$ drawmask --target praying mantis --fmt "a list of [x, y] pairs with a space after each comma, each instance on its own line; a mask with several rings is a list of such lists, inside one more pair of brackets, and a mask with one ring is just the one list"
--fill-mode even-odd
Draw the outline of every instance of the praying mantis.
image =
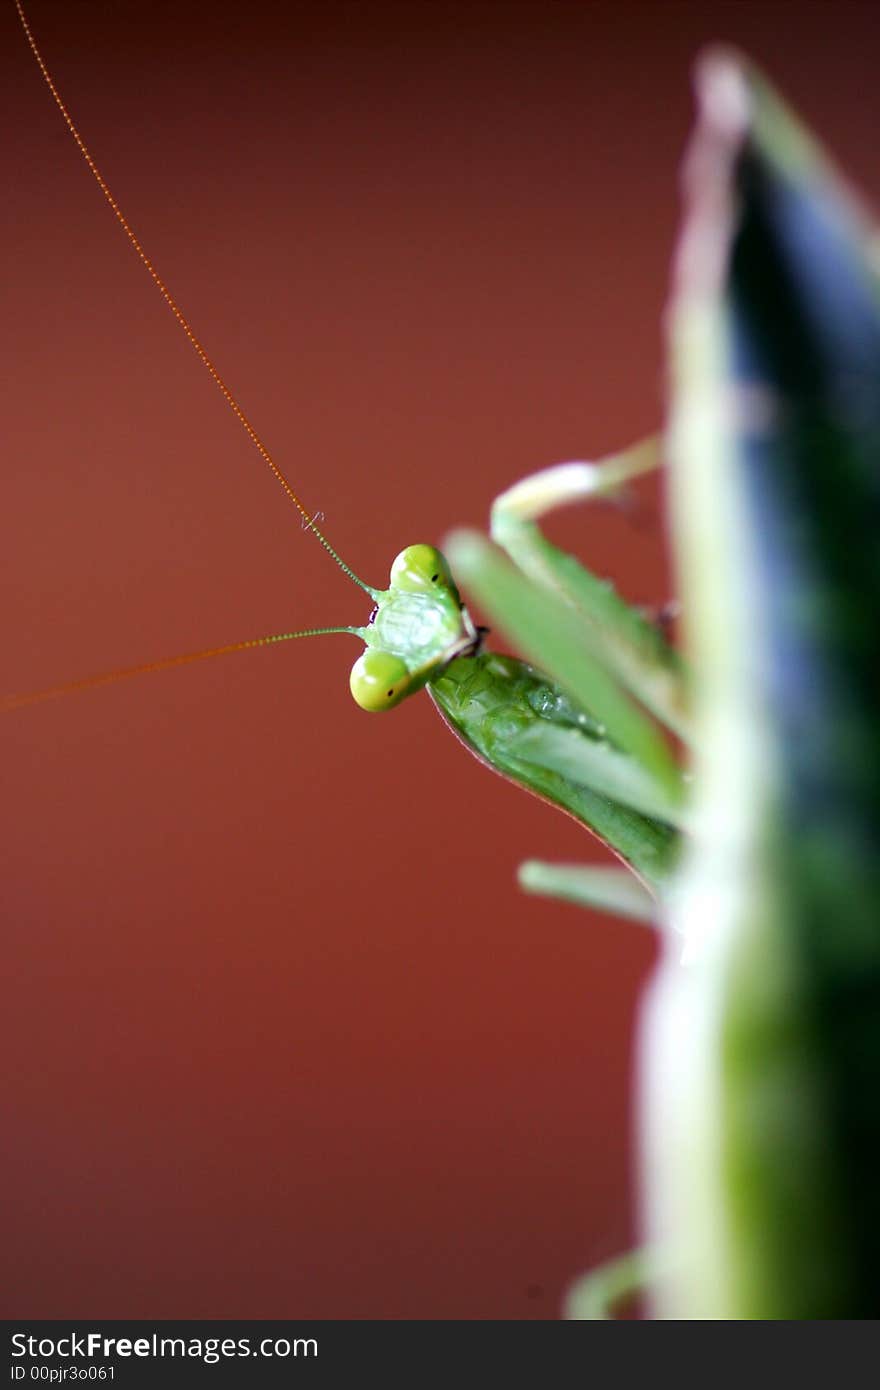
[[[10, 819], [4, 892], [27, 980], [39, 980], [43, 961], [81, 958], [24, 999], [44, 998], [47, 1016], [70, 1020], [80, 1039], [73, 1054], [86, 1083], [111, 1059], [150, 1054], [171, 1095], [179, 1083], [164, 1055], [201, 1057], [220, 1046], [212, 1009], [232, 1010], [236, 1036], [269, 1036], [259, 1068], [308, 1048], [317, 1057], [343, 1026], [385, 1080], [371, 1102], [391, 1132], [396, 1091], [435, 1048], [440, 1077], [470, 1074], [481, 1098], [511, 1047], [560, 1076], [560, 1054], [624, 1057], [623, 1027], [602, 1043], [603, 1008], [583, 1034], [580, 960], [618, 962], [616, 992], [629, 988], [651, 945], [641, 934], [591, 950], [576, 916], [561, 908], [550, 950], [532, 904], [519, 900], [510, 870], [528, 852], [582, 857], [583, 828], [524, 797], [514, 798], [453, 745], [424, 692], [376, 722], [351, 706], [346, 677], [358, 644], [340, 636], [273, 653], [214, 662], [12, 712], [2, 722]], [[26, 126], [40, 133], [8, 185], [32, 202], [33, 167], [61, 185], [45, 253], [15, 317], [28, 354], [41, 363], [41, 407], [25, 410], [11, 453], [23, 481], [6, 553], [26, 542], [15, 612], [20, 626], [3, 691], [28, 690], [244, 633], [321, 622], [367, 623], [372, 603], [340, 577], [248, 455], [204, 380], [205, 419], [177, 389], [200, 373], [181, 340], [177, 359], [166, 311], [146, 282], [128, 317], [120, 303], [139, 273], [29, 67], [18, 78]], [[532, 363], [513, 359], [498, 380], [464, 353], [451, 389], [406, 387], [398, 400], [400, 367], [370, 321], [395, 301], [393, 285], [374, 306], [361, 269], [362, 301], [345, 281], [345, 312], [369, 331], [331, 347], [308, 295], [309, 245], [283, 255], [301, 297], [286, 310], [289, 340], [271, 354], [247, 340], [230, 368], [230, 347], [255, 332], [263, 302], [233, 309], [221, 360], [270, 436], [288, 437], [295, 419], [295, 460], [335, 542], [372, 584], [408, 536], [437, 538], [537, 461], [573, 455], [583, 440], [583, 363], [548, 362], [550, 424], [531, 402], [507, 424], [504, 403], [536, 378]], [[597, 1169], [623, 1198], [625, 1129], [607, 1119], [616, 1094], [597, 1071], [597, 1105], [575, 1118], [554, 1087], [536, 1102], [534, 1139], [516, 1139], [510, 1165], [541, 1192], [541, 1222], [522, 1227], [522, 1262], [544, 1279], [543, 1231], [562, 1190], [544, 1167], [548, 1135], [594, 1122], [607, 1129]], [[210, 341], [216, 284], [245, 277], [239, 262], [199, 274], [199, 221], [163, 247], [162, 213], [143, 236]], [[651, 538], [612, 509], [595, 512], [600, 571], [613, 574], [618, 545], [631, 557], [651, 548]], [[307, 204], [322, 201], [320, 177], [304, 192], [309, 139], [301, 129], [286, 136], [298, 201], [286, 229], [308, 228]], [[166, 197], [166, 174], [140, 163], [126, 192], [127, 137], [113, 159], [112, 183], [142, 228], [134, 180]], [[582, 1228], [567, 1212], [553, 1232], [553, 1260], [565, 1274], [584, 1265]], [[357, 436], [337, 432], [337, 396], [320, 375], [325, 361], [335, 384], [341, 370], [356, 394]], [[415, 292], [419, 315], [435, 315], [423, 354], [454, 353], [461, 332]], [[496, 1168], [521, 1124], [513, 1114], [471, 1140]], [[497, 299], [535, 332], [535, 297], [508, 286], [509, 263], [499, 265]], [[85, 130], [113, 131], [113, 118], [81, 110], [104, 86], [98, 75], [69, 94]], [[397, 909], [361, 931], [357, 903], [419, 902], [417, 922]], [[436, 1306], [506, 1308], [502, 1296], [447, 1293]], [[428, 786], [430, 833], [404, 808]], [[159, 980], [161, 1030], [147, 1027], [144, 1001]], [[665, 593], [658, 561], [640, 584], [645, 602]], [[581, 308], [562, 298], [573, 344], [582, 345]], [[299, 1146], [294, 1120], [310, 1103], [292, 1088], [289, 1148]], [[490, 1020], [508, 991], [516, 1000], [517, 1023]], [[450, 917], [456, 895], [464, 892], [477, 927]], [[331, 1076], [327, 1092], [357, 1117], [358, 1105]], [[481, 474], [473, 501], [447, 478]], [[260, 961], [259, 1010], [248, 1011], [248, 982]], [[480, 1220], [506, 1224], [500, 1189]], [[640, 430], [655, 416], [648, 348], [644, 351], [649, 389]], [[395, 333], [411, 343], [415, 325], [398, 306]], [[599, 393], [617, 370], [600, 362], [590, 369]], [[177, 139], [173, 125], [151, 137], [158, 156]], [[41, 1070], [51, 1076], [58, 1063], [47, 1032]], [[613, 1249], [625, 1238], [620, 1213], [604, 1237]], [[437, 1150], [436, 1126], [424, 1117], [424, 1151]], [[474, 1160], [447, 1153], [445, 1165], [471, 1173]], [[460, 474], [438, 473], [435, 454], [449, 454]], [[456, 1081], [454, 1110], [467, 1114], [467, 1088]], [[189, 1284], [210, 1288], [211, 1270], [201, 1265]], [[75, 1165], [68, 1180], [70, 1211], [79, 1199]], [[561, 315], [545, 311], [558, 351]], [[574, 545], [584, 523], [560, 517]], [[223, 976], [218, 989], [200, 989], [202, 974]], [[367, 270], [383, 254], [368, 235]], [[76, 999], [96, 1030], [83, 1037]], [[119, 70], [130, 73], [138, 52], [124, 51]], [[379, 369], [395, 378], [386, 405]], [[433, 1261], [420, 1280], [423, 1291], [438, 1277]], [[476, 1066], [465, 1059], [486, 1027]], [[210, 1250], [201, 1233], [180, 1248]], [[605, 418], [606, 445], [623, 426]], [[132, 386], [148, 381], [149, 393], [136, 404]], [[36, 469], [45, 436], [50, 468]], [[101, 958], [113, 983], [105, 1001]], [[370, 1139], [359, 1136], [370, 1172]], [[345, 274], [341, 256], [327, 283]], [[226, 1104], [229, 1077], [213, 1103]]]
[[[534, 523], [559, 502], [612, 489], [656, 464], [656, 448], [631, 451], [606, 462], [534, 475], [498, 498], [491, 528], [507, 559], [475, 532], [456, 533], [443, 549], [403, 550], [388, 590], [369, 591], [379, 613], [355, 629], [382, 662], [355, 664], [354, 691], [373, 707], [401, 703], [425, 685], [445, 718], [485, 762], [571, 811], [617, 851], [635, 877], [576, 880], [538, 869], [534, 883], [679, 928], [686, 952], [670, 932], [643, 1026], [650, 1230], [673, 1244], [659, 1309], [676, 1316], [813, 1316], [874, 1306], [876, 1095], [876, 936], [870, 918], [877, 883], [865, 829], [876, 799], [874, 726], [865, 705], [867, 658], [877, 645], [864, 600], [876, 578], [868, 545], [841, 565], [839, 537], [825, 531], [828, 439], [859, 504], [845, 512], [851, 528], [872, 514], [878, 316], [870, 291], [874, 250], [809, 143], [760, 83], [728, 59], [706, 68], [694, 170], [693, 213], [682, 255], [674, 322], [678, 393], [673, 418], [677, 514], [701, 677], [694, 730], [686, 680], [673, 653], [639, 616], [543, 540]], [[409, 610], [439, 585], [451, 625], [428, 660], [419, 652], [414, 668], [383, 615]], [[538, 665], [486, 651], [476, 625], [459, 605], [459, 583]], [[691, 799], [660, 725], [683, 741], [697, 737], [698, 795]], [[790, 682], [792, 656], [819, 678], [816, 701]], [[766, 549], [758, 540], [768, 519], [782, 522]], [[680, 870], [674, 865], [682, 833], [693, 839]], [[809, 355], [789, 330], [800, 313]], [[631, 1260], [618, 1270], [618, 1288], [637, 1266]], [[805, 774], [820, 794], [798, 796]]]
[[[474, 537], [452, 538], [453, 559], [518, 638], [523, 646], [536, 652], [544, 671], [482, 650], [481, 634], [462, 602], [447, 560], [435, 546], [421, 543], [405, 547], [393, 562], [387, 590], [365, 584], [330, 544], [251, 424], [137, 237], [96, 164], [46, 66], [20, 0], [14, 2], [35, 61], [79, 151], [131, 245], [189, 343], [256, 450], [323, 549], [373, 604], [367, 624], [305, 629], [250, 638], [32, 692], [7, 695], [0, 708], [5, 713], [132, 676], [297, 639], [343, 634], [358, 637], [367, 648], [351, 668], [350, 691], [363, 710], [387, 711], [426, 686], [449, 727], [489, 766], [567, 811], [607, 842], [646, 889], [659, 893], [672, 867], [685, 799], [680, 775], [666, 743], [632, 697], [681, 737], [687, 730], [685, 683], [678, 659], [657, 628], [539, 534], [534, 521], [564, 503], [611, 494], [658, 465], [659, 447], [655, 440], [599, 464], [567, 464], [546, 470], [499, 496], [492, 509], [492, 537], [515, 565], [500, 568]], [[526, 883], [649, 919], [652, 899], [626, 877], [564, 871], [561, 879], [537, 864], [526, 872]], [[593, 650], [584, 649], [578, 632], [587, 624]]]

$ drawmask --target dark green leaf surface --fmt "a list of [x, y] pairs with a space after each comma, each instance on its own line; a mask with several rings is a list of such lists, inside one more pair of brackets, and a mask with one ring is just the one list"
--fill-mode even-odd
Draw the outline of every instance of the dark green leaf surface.
[[[780, 103], [732, 60], [721, 57], [703, 67], [700, 122], [691, 154], [690, 206], [673, 321], [678, 367], [674, 460], [677, 528], [694, 667], [699, 674], [697, 724], [704, 743], [698, 771], [696, 848], [680, 884], [687, 928], [700, 908], [717, 905], [716, 932], [689, 983], [718, 999], [718, 1074], [695, 1087], [719, 1104], [689, 1121], [670, 1115], [668, 1129], [722, 1168], [715, 1189], [724, 1208], [706, 1267], [693, 1266], [683, 1316], [711, 1289], [706, 1316], [797, 1318], [878, 1316], [880, 1305], [880, 770], [880, 317], [865, 250], [870, 238], [852, 201]], [[713, 1181], [693, 1176], [679, 1196], [682, 1225], [691, 1206], [705, 1230]], [[663, 1128], [663, 1100], [656, 1094], [655, 1134]]]

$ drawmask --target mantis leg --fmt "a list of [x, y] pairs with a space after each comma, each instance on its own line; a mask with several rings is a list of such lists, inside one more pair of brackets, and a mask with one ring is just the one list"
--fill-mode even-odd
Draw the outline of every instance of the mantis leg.
[[570, 1320], [613, 1320], [619, 1309], [626, 1306], [646, 1288], [652, 1277], [651, 1260], [648, 1252], [637, 1249], [608, 1261], [580, 1279], [568, 1292], [565, 1303], [565, 1316]]
[[540, 861], [526, 861], [520, 867], [518, 877], [520, 886], [527, 892], [557, 897], [580, 905], [611, 913], [650, 925], [656, 919], [656, 903], [653, 897], [632, 873], [624, 869], [609, 868], [580, 865], [546, 864]]
[[[497, 747], [484, 747], [483, 728], [475, 726], [477, 701], [453, 700], [453, 673], [433, 685], [435, 700], [483, 758], [529, 786], [536, 768], [574, 790], [553, 798], [566, 805], [619, 853], [656, 897], [663, 875], [656, 872], [655, 845], [631, 845], [631, 826], [603, 825], [595, 813], [585, 814], [575, 795], [578, 787], [599, 798], [599, 805], [620, 805], [651, 819], [651, 825], [684, 828], [686, 798], [681, 773], [658, 723], [681, 735], [686, 730], [685, 685], [679, 659], [656, 628], [601, 581], [544, 539], [535, 519], [557, 506], [609, 494], [658, 465], [660, 444], [653, 440], [598, 464], [565, 464], [523, 480], [497, 499], [492, 515], [492, 541], [474, 532], [460, 532], [449, 539], [448, 551], [454, 570], [492, 618], [515, 640], [527, 658], [549, 675], [583, 713], [577, 718], [547, 720], [545, 707], [505, 729], [504, 767]], [[522, 881], [525, 887], [645, 919], [651, 913], [644, 894], [621, 891], [620, 879], [580, 875], [574, 881], [570, 869], [531, 865]], [[585, 737], [584, 721], [593, 721], [593, 737]]]
[[608, 584], [583, 567], [575, 558], [562, 552], [545, 538], [537, 524], [539, 518], [564, 505], [612, 497], [630, 482], [659, 468], [662, 459], [661, 440], [655, 436], [598, 463], [577, 462], [553, 466], [523, 479], [497, 498], [491, 512], [491, 535], [524, 574], [548, 590], [556, 593], [576, 611], [594, 651], [635, 698], [675, 735], [687, 741], [689, 733], [686, 679], [681, 659], [652, 621], [624, 601]]

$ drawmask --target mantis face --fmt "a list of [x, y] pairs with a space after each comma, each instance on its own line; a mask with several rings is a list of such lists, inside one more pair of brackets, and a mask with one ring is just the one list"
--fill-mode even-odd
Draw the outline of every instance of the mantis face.
[[480, 636], [462, 603], [445, 557], [435, 547], [422, 543], [407, 547], [393, 560], [388, 590], [374, 594], [376, 605], [369, 625], [360, 632], [368, 648], [355, 662], [349, 679], [352, 696], [360, 707], [369, 711], [388, 710], [419, 689], [456, 657], [477, 651]]

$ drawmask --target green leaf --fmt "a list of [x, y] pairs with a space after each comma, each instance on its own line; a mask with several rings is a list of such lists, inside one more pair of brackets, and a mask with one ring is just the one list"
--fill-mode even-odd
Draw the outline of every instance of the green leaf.
[[873, 239], [856, 202], [763, 81], [730, 55], [714, 55], [699, 71], [700, 119], [688, 160], [688, 202], [672, 314], [675, 390], [670, 449], [673, 507], [686, 625], [696, 684], [697, 759], [691, 849], [669, 897], [672, 915], [688, 939], [688, 969], [665, 963], [650, 1006], [643, 1050], [647, 1063], [648, 1207], [655, 1230], [678, 1239], [690, 1258], [660, 1309], [671, 1317], [787, 1318], [876, 1317], [880, 1299], [880, 726], [877, 705], [880, 646], [880, 317], [868, 252]]

